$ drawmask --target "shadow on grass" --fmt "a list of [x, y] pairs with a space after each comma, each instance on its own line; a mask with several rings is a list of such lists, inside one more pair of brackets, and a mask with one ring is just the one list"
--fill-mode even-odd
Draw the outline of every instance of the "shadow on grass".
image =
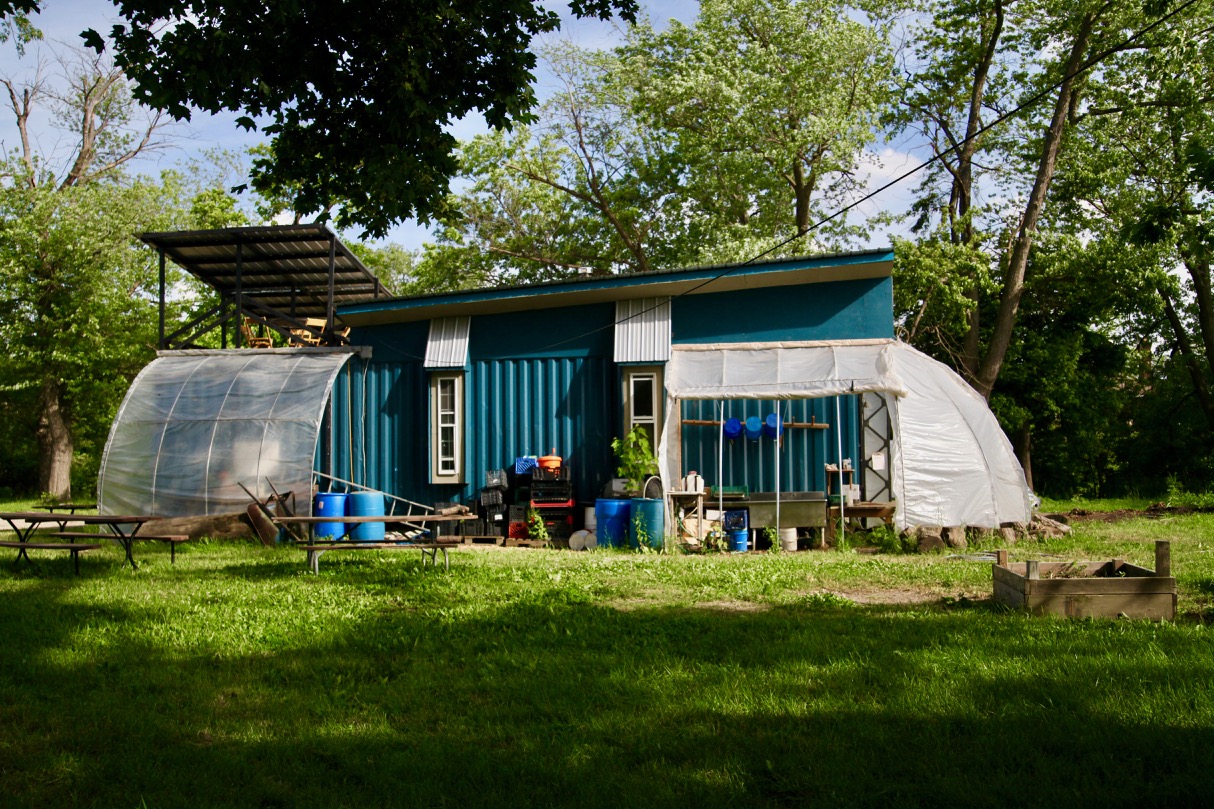
[[[1209, 645], [1189, 631], [1138, 623], [1066, 622], [997, 613], [986, 601], [908, 608], [818, 604], [749, 612], [673, 608], [614, 610], [568, 588], [529, 592], [477, 610], [385, 603], [361, 618], [330, 627], [323, 641], [300, 645], [283, 636], [253, 645], [210, 644], [186, 605], [173, 615], [149, 597], [121, 611], [77, 604], [70, 582], [31, 582], [0, 600], [0, 625], [5, 628], [0, 790], [21, 805], [276, 806], [890, 806], [1091, 804], [1173, 805], [1205, 798], [1213, 739], [1214, 698], [1207, 692], [1214, 670]], [[362, 566], [365, 583], [408, 589], [398, 565]], [[289, 558], [248, 565], [251, 580], [279, 574]], [[235, 611], [205, 618], [238, 625], [248, 618]], [[185, 624], [193, 640], [174, 643]]]

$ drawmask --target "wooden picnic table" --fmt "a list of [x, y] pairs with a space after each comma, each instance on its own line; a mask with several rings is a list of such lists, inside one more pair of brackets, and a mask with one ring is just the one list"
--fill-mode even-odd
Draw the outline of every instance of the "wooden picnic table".
[[[7, 523], [18, 538], [17, 543], [0, 543], [0, 547], [16, 547], [18, 551], [18, 562], [22, 559], [32, 564], [27, 553], [29, 549], [54, 550], [64, 550], [72, 553], [78, 574], [78, 553], [102, 546], [98, 544], [87, 547], [73, 543], [51, 543], [30, 541], [33, 533], [47, 523], [55, 523], [62, 529], [66, 515], [44, 511], [25, 512], [0, 512], [0, 519]], [[88, 515], [70, 515], [70, 521], [86, 525], [107, 526], [111, 531], [113, 536], [70, 534], [71, 539], [94, 536], [98, 539], [109, 538], [117, 540], [124, 549], [126, 558], [124, 563], [129, 562], [133, 570], [137, 567], [132, 554], [133, 542], [143, 524], [159, 518], [148, 515]], [[131, 526], [128, 532], [125, 526]]]
[[[463, 545], [459, 538], [434, 541], [419, 541], [412, 539], [397, 541], [360, 541], [347, 539], [349, 535], [347, 527], [342, 535], [330, 541], [304, 541], [296, 537], [298, 547], [307, 552], [307, 564], [314, 573], [318, 574], [320, 556], [327, 551], [378, 550], [420, 550], [424, 568], [428, 552], [430, 561], [437, 567], [436, 556], [439, 550], [443, 552], [445, 572], [449, 572], [448, 549]], [[424, 515], [386, 515], [332, 516], [302, 516], [292, 517], [280, 516], [272, 518], [272, 523], [287, 526], [292, 523], [304, 525], [323, 523], [363, 524], [376, 523], [424, 524], [430, 522], [461, 522], [476, 518], [471, 514], [440, 515], [428, 514]]]

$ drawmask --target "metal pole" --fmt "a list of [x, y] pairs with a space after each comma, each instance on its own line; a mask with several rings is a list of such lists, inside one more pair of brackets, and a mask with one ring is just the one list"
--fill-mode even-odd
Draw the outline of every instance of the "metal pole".
[[240, 349], [243, 345], [243, 302], [242, 279], [242, 243], [238, 242], [236, 253], [236, 275], [235, 298], [237, 325], [234, 337], [235, 339], [235, 347]]
[[843, 450], [840, 396], [836, 395], [836, 421], [837, 451], [837, 469], [839, 477], [840, 515], [839, 536], [841, 541], [844, 537], [845, 523], [845, 502], [846, 498], [843, 491], [844, 483], [842, 448]]
[[165, 254], [162, 247], [159, 252], [159, 333], [158, 348], [163, 351], [166, 347], [165, 342], [165, 332], [166, 264]]

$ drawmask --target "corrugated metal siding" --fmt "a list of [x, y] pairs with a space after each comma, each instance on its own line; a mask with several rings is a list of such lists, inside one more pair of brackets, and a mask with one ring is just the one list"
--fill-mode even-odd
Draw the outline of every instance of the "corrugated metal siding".
[[[777, 453], [780, 460], [780, 491], [826, 491], [825, 464], [837, 462], [838, 454], [834, 397], [821, 399], [774, 401], [770, 400], [687, 401], [682, 404], [683, 419], [718, 421], [724, 405], [724, 418], [736, 417], [743, 421], [749, 416], [764, 418], [771, 413], [780, 413], [785, 422], [815, 422], [830, 425], [830, 429], [788, 429], [778, 452], [776, 441], [766, 438], [751, 442], [744, 437], [725, 442], [723, 475], [719, 473], [719, 426], [683, 425], [682, 430], [683, 474], [693, 470], [700, 473], [708, 485], [745, 486], [751, 491], [775, 491], [775, 466]], [[857, 396], [844, 396], [841, 400], [844, 457], [851, 457], [858, 467]]]
[[524, 455], [544, 455], [554, 450], [570, 468], [577, 500], [591, 501], [615, 469], [610, 447], [611, 429], [618, 407], [614, 368], [604, 356], [539, 360], [498, 360], [474, 362], [469, 393], [469, 423], [473, 426], [468, 437], [470, 470], [476, 477], [465, 490], [473, 495], [482, 483], [484, 470], [512, 467], [515, 458]]
[[333, 453], [318, 452], [319, 467], [327, 473], [424, 503], [443, 501], [473, 502], [484, 481], [484, 471], [512, 467], [517, 456], [547, 454], [554, 448], [571, 467], [577, 500], [590, 502], [615, 470], [610, 445], [619, 404], [615, 368], [606, 357], [535, 360], [495, 360], [474, 362], [466, 381], [465, 485], [438, 486], [429, 484], [428, 374], [419, 362], [374, 362], [342, 374], [334, 388], [333, 405], [325, 438]]
[[669, 297], [659, 298], [646, 298], [618, 301], [616, 305], [614, 360], [618, 363], [652, 363], [669, 361], [671, 354], [671, 305]]
[[468, 361], [469, 334], [471, 317], [456, 317], [438, 318], [431, 320], [424, 364], [425, 368], [464, 368]]

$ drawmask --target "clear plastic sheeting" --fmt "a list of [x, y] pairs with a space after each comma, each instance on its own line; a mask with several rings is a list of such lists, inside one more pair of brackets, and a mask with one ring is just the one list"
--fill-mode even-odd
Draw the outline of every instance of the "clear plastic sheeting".
[[1010, 443], [984, 400], [950, 368], [895, 339], [828, 342], [676, 345], [666, 372], [667, 408], [664, 431], [657, 453], [666, 487], [681, 474], [669, 452], [680, 399], [759, 399], [814, 398], [870, 392], [885, 396], [891, 407], [892, 429], [891, 463], [895, 524], [900, 528], [917, 525], [996, 527], [1005, 522], [1028, 522], [1031, 516], [1031, 494]]
[[324, 409], [334, 378], [352, 354], [347, 351], [282, 350], [278, 351], [187, 351], [164, 354], [145, 367], [131, 385], [113, 423], [101, 465], [98, 488], [98, 507], [102, 514], [134, 513], [161, 516], [199, 516], [241, 512], [251, 503], [241, 484], [262, 499], [270, 497], [270, 481], [281, 492], [293, 491], [302, 509], [309, 508], [314, 456]]

